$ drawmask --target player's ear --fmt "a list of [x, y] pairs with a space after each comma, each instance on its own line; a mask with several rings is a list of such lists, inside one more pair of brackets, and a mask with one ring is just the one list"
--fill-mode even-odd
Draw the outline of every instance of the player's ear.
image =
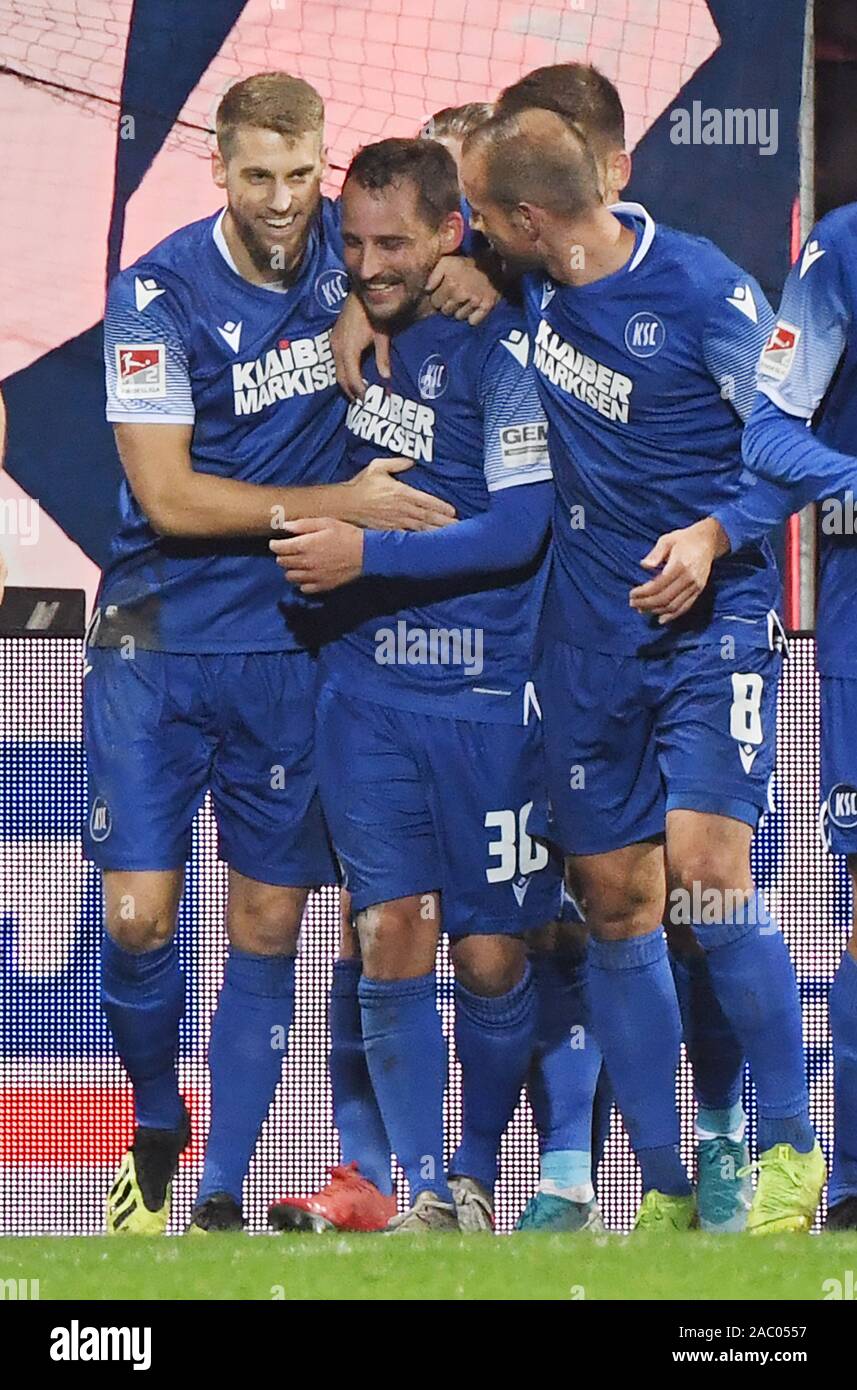
[[440, 251], [441, 255], [448, 255], [453, 253], [460, 247], [464, 233], [464, 221], [460, 211], [456, 210], [445, 215], [440, 224], [439, 233]]
[[529, 239], [534, 242], [538, 240], [541, 233], [542, 220], [539, 209], [527, 203], [520, 203], [516, 210], [517, 219], [522, 230]]
[[606, 198], [608, 202], [615, 200], [627, 186], [630, 180], [632, 163], [630, 154], [622, 150], [613, 152], [608, 159], [607, 165], [608, 185], [606, 191]]
[[323, 143], [321, 148], [320, 157], [320, 177], [323, 179], [327, 172], [328, 168], [328, 149], [327, 145]]
[[219, 149], [216, 148], [211, 155], [211, 168], [213, 181], [218, 188], [226, 188], [227, 184], [226, 167], [225, 163]]

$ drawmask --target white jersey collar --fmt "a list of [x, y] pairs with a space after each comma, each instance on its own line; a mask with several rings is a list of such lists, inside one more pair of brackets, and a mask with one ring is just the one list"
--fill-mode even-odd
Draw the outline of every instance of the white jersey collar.
[[[217, 248], [230, 268], [240, 279], [245, 280], [234, 261], [224, 235], [222, 226], [226, 211], [225, 207], [218, 216], [212, 230], [213, 239]], [[272, 283], [265, 283], [255, 287], [265, 289], [273, 293], [284, 294], [288, 293], [288, 287]]]
[[641, 204], [634, 202], [620, 202], [610, 205], [609, 210], [615, 214], [624, 214], [643, 221], [643, 232], [633, 257], [627, 267], [628, 274], [633, 272], [643, 260], [651, 247], [656, 231], [656, 225], [648, 212]]

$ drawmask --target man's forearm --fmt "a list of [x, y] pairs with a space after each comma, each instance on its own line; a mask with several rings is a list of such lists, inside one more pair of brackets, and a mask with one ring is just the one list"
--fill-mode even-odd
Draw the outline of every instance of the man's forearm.
[[359, 524], [357, 500], [353, 483], [347, 482], [286, 488], [255, 484], [193, 471], [170, 496], [151, 508], [150, 521], [161, 535], [178, 538], [214, 538], [267, 537], [273, 532], [281, 531], [286, 523], [297, 518], [327, 516]]

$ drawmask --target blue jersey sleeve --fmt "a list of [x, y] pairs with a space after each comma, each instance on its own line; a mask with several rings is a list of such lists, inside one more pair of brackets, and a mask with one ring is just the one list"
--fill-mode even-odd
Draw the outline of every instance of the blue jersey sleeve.
[[484, 464], [486, 484], [490, 492], [535, 482], [550, 481], [552, 474], [547, 445], [547, 423], [539, 398], [534, 369], [531, 365], [531, 346], [529, 336], [521, 327], [511, 327], [505, 336], [497, 337], [484, 357], [479, 378], [478, 395], [482, 407], [484, 426]]
[[703, 351], [706, 368], [719, 387], [722, 397], [730, 402], [742, 421], [749, 419], [756, 393], [756, 371], [760, 354], [775, 322], [773, 312], [759, 285], [752, 277], [744, 276], [736, 282], [731, 280], [724, 284], [711, 305], [704, 332]]
[[857, 489], [857, 458], [841, 452], [820, 441], [808, 426], [833, 380], [851, 328], [854, 306], [848, 303], [843, 286], [839, 245], [827, 236], [823, 223], [812, 232], [785, 285], [780, 313], [759, 361], [759, 396], [743, 438], [743, 454], [748, 467], [761, 479], [789, 490], [793, 511], [808, 503], [843, 490]]
[[176, 303], [174, 289], [144, 273], [130, 270], [117, 277], [111, 285], [104, 321], [104, 352], [108, 421], [116, 423], [147, 423], [194, 424], [195, 414], [182, 314]]
[[522, 569], [534, 560], [544, 544], [553, 504], [553, 488], [543, 481], [513, 492], [505, 489], [492, 493], [488, 510], [475, 516], [431, 532], [365, 532], [363, 574], [378, 577], [424, 580]]
[[806, 420], [811, 418], [827, 391], [845, 347], [854, 309], [847, 301], [842, 279], [840, 248], [835, 241], [828, 242], [823, 227], [814, 229], [787, 279], [776, 323], [766, 343], [759, 362], [758, 389], [787, 414]]

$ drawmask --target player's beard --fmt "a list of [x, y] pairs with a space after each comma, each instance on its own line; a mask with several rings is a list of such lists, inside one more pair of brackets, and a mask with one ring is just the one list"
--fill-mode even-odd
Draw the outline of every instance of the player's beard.
[[401, 331], [432, 310], [425, 288], [427, 276], [421, 273], [418, 277], [399, 277], [371, 282], [367, 284], [402, 284], [406, 293], [393, 310], [386, 312], [374, 304], [366, 295], [367, 283], [352, 275], [352, 284], [373, 329], [391, 334]]
[[[291, 284], [298, 274], [303, 258], [318, 202], [313, 205], [298, 209], [294, 240], [289, 242], [267, 241], [256, 225], [256, 217], [249, 218], [233, 206], [229, 209], [233, 226], [255, 268], [266, 277], [274, 273], [283, 285]], [[275, 263], [275, 254], [281, 250], [287, 264], [279, 268]]]

